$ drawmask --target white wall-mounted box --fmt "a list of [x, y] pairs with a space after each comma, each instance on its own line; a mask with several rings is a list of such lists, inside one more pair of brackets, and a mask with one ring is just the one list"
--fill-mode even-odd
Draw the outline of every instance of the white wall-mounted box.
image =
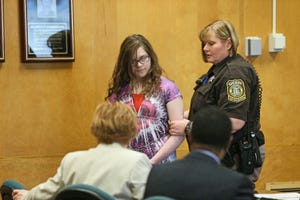
[[245, 40], [245, 55], [248, 56], [258, 56], [262, 54], [262, 43], [261, 38], [254, 36], [256, 37], [246, 37]]
[[285, 50], [286, 44], [286, 40], [284, 35], [280, 33], [272, 33], [270, 34], [269, 35], [269, 52], [282, 52], [284, 48]]

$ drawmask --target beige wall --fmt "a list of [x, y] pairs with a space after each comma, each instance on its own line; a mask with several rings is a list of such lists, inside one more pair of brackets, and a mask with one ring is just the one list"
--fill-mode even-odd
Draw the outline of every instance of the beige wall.
[[[257, 189], [263, 189], [266, 182], [289, 181], [300, 181], [300, 165], [299, 154], [300, 150], [299, 95], [299, 71], [298, 56], [300, 52], [298, 34], [298, 28], [300, 24], [299, 0], [277, 0], [277, 32], [285, 33], [287, 48], [281, 53], [268, 53], [268, 35], [272, 30], [272, 0], [101, 0], [74, 0], [75, 62], [65, 63], [22, 63], [20, 59], [19, 0], [4, 0], [5, 28], [5, 62], [0, 64], [0, 182], [6, 179], [17, 179], [30, 188], [54, 174], [63, 155], [70, 151], [87, 148], [95, 145], [94, 139], [89, 133], [91, 118], [96, 105], [104, 100], [108, 81], [112, 72], [120, 44], [127, 35], [134, 33], [141, 33], [149, 39], [157, 53], [168, 77], [176, 82], [184, 97], [185, 108], [188, 108], [194, 82], [198, 76], [208, 70], [209, 65], [202, 62], [197, 34], [203, 26], [216, 19], [223, 18], [229, 19], [235, 25], [241, 41], [239, 52], [244, 56], [244, 38], [249, 35], [262, 37], [263, 51], [261, 56], [249, 59], [254, 65], [260, 75], [263, 88], [262, 127], [266, 137], [267, 156], [262, 175], [257, 185]], [[185, 143], [177, 150], [180, 158], [188, 152]]]

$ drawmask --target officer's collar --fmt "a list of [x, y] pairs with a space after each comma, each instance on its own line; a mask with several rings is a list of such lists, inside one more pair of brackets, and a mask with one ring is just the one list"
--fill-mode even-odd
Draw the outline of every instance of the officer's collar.
[[228, 56], [219, 63], [218, 64], [214, 64], [211, 68], [208, 73], [211, 73], [215, 75], [223, 68], [228, 61], [232, 59], [232, 57]]

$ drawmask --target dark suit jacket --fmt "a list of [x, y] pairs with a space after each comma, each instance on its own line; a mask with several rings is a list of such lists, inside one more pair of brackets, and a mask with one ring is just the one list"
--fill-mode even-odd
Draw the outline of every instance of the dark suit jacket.
[[154, 165], [149, 175], [144, 196], [145, 197], [156, 195], [164, 195], [180, 200], [211, 200], [220, 199], [224, 200], [243, 199], [255, 199], [253, 195], [253, 184], [246, 176], [219, 165], [217, 163], [213, 158], [199, 152], [193, 151], [181, 160], [177, 160], [171, 163]]

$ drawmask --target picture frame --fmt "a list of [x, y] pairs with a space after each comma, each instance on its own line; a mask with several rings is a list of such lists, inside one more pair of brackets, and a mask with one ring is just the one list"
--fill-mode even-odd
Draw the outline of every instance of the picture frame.
[[4, 62], [5, 60], [5, 53], [4, 36], [4, 9], [3, 0], [0, 0], [0, 24], [1, 22], [0, 27], [0, 62]]
[[74, 51], [74, 36], [73, 25], [74, 21], [73, 10], [73, 0], [21, 0], [21, 20], [22, 22], [21, 26], [22, 46], [21, 44], [22, 52], [22, 62], [43, 62], [68, 61], [72, 62], [75, 60]]

